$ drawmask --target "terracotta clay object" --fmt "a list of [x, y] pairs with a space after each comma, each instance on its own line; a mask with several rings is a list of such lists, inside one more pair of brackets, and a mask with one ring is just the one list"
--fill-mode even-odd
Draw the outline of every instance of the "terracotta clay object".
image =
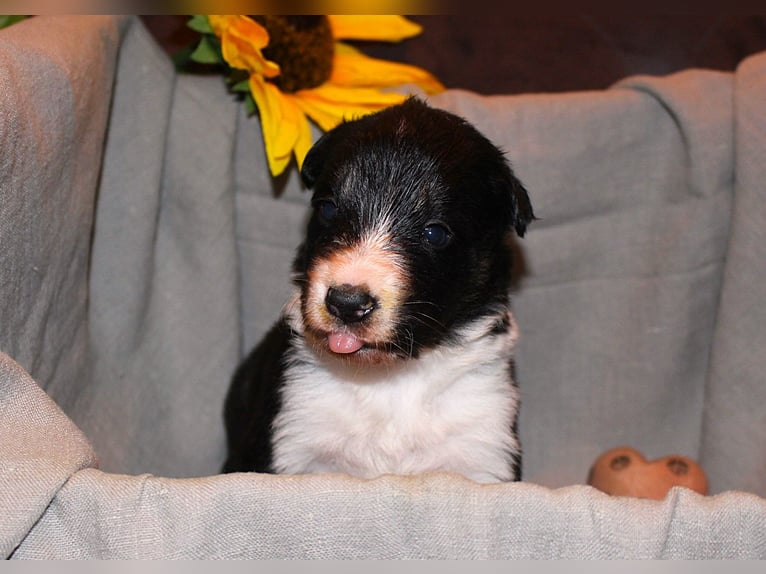
[[704, 495], [708, 492], [707, 478], [701, 467], [692, 459], [678, 455], [667, 456], [648, 462], [641, 453], [631, 447], [619, 447], [606, 452], [597, 459], [591, 468], [588, 484], [610, 495], [625, 496], [662, 500], [673, 486], [682, 486]]

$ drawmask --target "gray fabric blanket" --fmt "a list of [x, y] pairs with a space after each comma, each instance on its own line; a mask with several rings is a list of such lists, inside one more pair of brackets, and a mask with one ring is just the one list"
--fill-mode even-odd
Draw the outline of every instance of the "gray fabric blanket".
[[[258, 123], [228, 94], [220, 78], [179, 75], [136, 18], [40, 16], [0, 31], [0, 490], [0, 555], [15, 558], [766, 558], [766, 379], [766, 161], [766, 54], [749, 58], [733, 73], [691, 70], [664, 78], [634, 77], [601, 92], [491, 97], [453, 90], [430, 99], [433, 104], [463, 115], [507, 151], [541, 218], [517, 244], [522, 268], [513, 295], [521, 336], [516, 365], [522, 393], [520, 429], [525, 458], [523, 483], [484, 486], [447, 474], [360, 480], [345, 476], [216, 475], [224, 456], [222, 401], [235, 364], [278, 316], [287, 291], [291, 256], [301, 237], [308, 199], [294, 170], [275, 180], [268, 176]], [[606, 496], [585, 484], [590, 466], [601, 452], [627, 443], [651, 458], [677, 453], [698, 459], [710, 477], [710, 497], [677, 487], [662, 501]]]

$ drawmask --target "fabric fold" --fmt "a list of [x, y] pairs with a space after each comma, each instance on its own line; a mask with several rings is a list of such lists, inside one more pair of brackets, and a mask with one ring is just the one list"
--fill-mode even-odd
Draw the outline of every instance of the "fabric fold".
[[584, 485], [552, 489], [529, 483], [481, 485], [455, 475], [438, 473], [410, 477], [386, 476], [368, 481], [341, 475], [276, 476], [245, 473], [190, 479], [105, 474], [97, 470], [80, 471], [64, 488], [17, 553], [18, 558], [49, 559], [427, 559], [481, 560], [534, 559], [689, 559], [766, 558], [766, 500], [748, 494], [731, 492], [707, 498], [682, 488], [675, 489], [662, 501], [612, 497]]
[[79, 389], [79, 396], [69, 413], [92, 439], [106, 471], [136, 474], [148, 472], [165, 476], [197, 476], [217, 472], [223, 458], [222, 401], [232, 372], [238, 359], [240, 345], [238, 267], [235, 228], [233, 161], [239, 105], [220, 78], [178, 74], [137, 18], [125, 33], [120, 53], [96, 213], [91, 265], [89, 321], [93, 384]]
[[83, 434], [35, 382], [24, 369], [4, 353], [0, 353], [0, 517], [0, 557], [8, 558], [44, 513], [60, 489], [74, 473], [81, 469], [98, 465], [96, 456], [88, 440]]
[[741, 488], [766, 497], [766, 452], [762, 446], [766, 441], [766, 376], [766, 356], [763, 351], [766, 347], [766, 163], [766, 115], [764, 111], [766, 88], [766, 54], [747, 58], [738, 68], [734, 77], [734, 107], [736, 111], [734, 148], [736, 175], [732, 183], [734, 191], [731, 230], [717, 317], [716, 332], [711, 351], [711, 365], [706, 388], [706, 404], [703, 422], [701, 463], [709, 468], [711, 485], [715, 488], [728, 483], [734, 475]]

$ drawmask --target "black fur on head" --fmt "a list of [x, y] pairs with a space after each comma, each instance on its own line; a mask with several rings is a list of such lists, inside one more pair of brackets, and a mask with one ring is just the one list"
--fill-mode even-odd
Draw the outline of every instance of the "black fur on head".
[[409, 338], [406, 347], [411, 355], [446, 338], [453, 328], [507, 303], [510, 280], [511, 253], [509, 235], [513, 229], [521, 237], [534, 216], [527, 192], [512, 171], [503, 153], [468, 122], [453, 114], [430, 107], [412, 97], [404, 103], [354, 121], [345, 122], [321, 137], [305, 158], [301, 175], [306, 186], [313, 190], [314, 213], [309, 222], [307, 239], [298, 252], [294, 266], [298, 285], [304, 285], [313, 260], [330, 256], [340, 246], [352, 245], [376, 227], [384, 226], [390, 237], [389, 248], [405, 268], [407, 300], [399, 318], [398, 337]]

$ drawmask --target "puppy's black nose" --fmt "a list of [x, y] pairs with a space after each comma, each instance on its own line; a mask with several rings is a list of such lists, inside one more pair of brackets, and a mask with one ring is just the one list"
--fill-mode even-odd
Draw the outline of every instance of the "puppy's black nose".
[[331, 287], [328, 291], [325, 300], [325, 304], [329, 312], [334, 316], [346, 323], [353, 323], [362, 321], [372, 313], [376, 306], [376, 300], [371, 296], [367, 290], [361, 287], [344, 284], [338, 287]]

